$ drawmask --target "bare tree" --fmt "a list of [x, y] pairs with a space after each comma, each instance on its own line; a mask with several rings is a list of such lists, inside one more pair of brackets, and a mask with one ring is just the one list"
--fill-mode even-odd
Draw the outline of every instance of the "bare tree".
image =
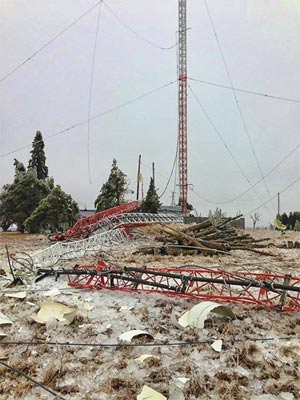
[[256, 223], [260, 220], [261, 215], [257, 212], [256, 212], [252, 215], [250, 215], [251, 220], [252, 218], [253, 224], [253, 228], [255, 231], [256, 227]]

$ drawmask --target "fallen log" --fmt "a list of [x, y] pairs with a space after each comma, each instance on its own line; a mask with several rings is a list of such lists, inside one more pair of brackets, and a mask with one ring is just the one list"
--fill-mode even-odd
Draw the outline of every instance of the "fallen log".
[[206, 228], [212, 226], [212, 224], [210, 220], [208, 219], [200, 223], [193, 225], [187, 227], [182, 229], [181, 232], [185, 233], [186, 232], [191, 231], [195, 231]]
[[232, 217], [226, 218], [228, 219], [224, 221], [217, 225], [218, 228], [220, 228], [227, 224], [240, 218], [244, 215], [241, 214], [239, 215], [235, 216], [237, 217]]
[[229, 250], [229, 246], [213, 241], [205, 241], [200, 239], [196, 239], [186, 234], [181, 231], [178, 231], [172, 228], [163, 226], [162, 228], [163, 232], [164, 232], [174, 237], [183, 242], [187, 242], [188, 245], [193, 245], [197, 247], [204, 247], [210, 249], [215, 249], [219, 250], [224, 251], [224, 252]]

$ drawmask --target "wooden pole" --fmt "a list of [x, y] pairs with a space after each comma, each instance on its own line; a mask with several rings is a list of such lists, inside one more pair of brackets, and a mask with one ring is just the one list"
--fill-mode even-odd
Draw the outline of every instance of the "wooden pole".
[[155, 165], [153, 161], [152, 166], [152, 175], [154, 187], [155, 187]]
[[136, 200], [139, 200], [139, 192], [140, 180], [140, 176], [141, 160], [141, 155], [139, 155], [138, 164], [137, 180], [137, 185]]

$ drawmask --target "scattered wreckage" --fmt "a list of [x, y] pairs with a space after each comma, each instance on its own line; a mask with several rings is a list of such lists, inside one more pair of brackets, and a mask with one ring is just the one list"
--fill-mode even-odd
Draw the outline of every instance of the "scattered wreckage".
[[[104, 244], [109, 245], [125, 240], [130, 234], [130, 228], [156, 223], [182, 222], [182, 217], [174, 215], [146, 214], [135, 213], [140, 206], [140, 202], [134, 201], [78, 220], [75, 225], [64, 234], [56, 236], [58, 243], [22, 259], [20, 263], [29, 273], [37, 273], [36, 282], [47, 276], [67, 275], [69, 286], [87, 289], [103, 289], [159, 293], [189, 297], [220, 302], [235, 302], [255, 304], [285, 311], [300, 310], [300, 279], [290, 275], [264, 272], [251, 272], [242, 267], [243, 271], [227, 272], [217, 267], [211, 268], [203, 266], [187, 265], [182, 267], [158, 268], [142, 268], [121, 266], [100, 261], [94, 265], [77, 265], [72, 269], [58, 269], [53, 266], [62, 258], [71, 260], [75, 256], [83, 256], [88, 251], [103, 249]], [[265, 239], [254, 240], [249, 234], [239, 233], [230, 223], [241, 216], [227, 218], [216, 225], [210, 220], [176, 229], [161, 224], [160, 231], [162, 236], [156, 238], [164, 243], [161, 247], [149, 246], [152, 250], [174, 254], [174, 250], [179, 251], [190, 251], [194, 254], [200, 253], [205, 255], [226, 254], [231, 250], [245, 250], [268, 256], [272, 254], [257, 249], [266, 246]], [[7, 255], [10, 268], [15, 284], [20, 284], [20, 278], [14, 275], [14, 264], [18, 260], [9, 256], [7, 248]], [[69, 239], [90, 236], [84, 239], [72, 241]], [[149, 249], [142, 248], [137, 251], [147, 253]]]

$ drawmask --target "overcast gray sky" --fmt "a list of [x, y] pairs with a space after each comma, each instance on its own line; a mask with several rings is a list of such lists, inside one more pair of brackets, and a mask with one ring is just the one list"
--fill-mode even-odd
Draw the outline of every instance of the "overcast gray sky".
[[[142, 154], [142, 171], [145, 193], [148, 188], [152, 161], [156, 167], [156, 184], [161, 194], [170, 174], [175, 154], [177, 138], [177, 87], [176, 82], [150, 95], [91, 121], [90, 126], [90, 152], [91, 184], [88, 171], [88, 136], [86, 123], [44, 141], [50, 176], [83, 207], [92, 207], [102, 185], [107, 179], [113, 158], [117, 159], [119, 166], [128, 176], [132, 191], [136, 188], [137, 155]], [[0, 186], [13, 180], [13, 159], [17, 158], [27, 166], [31, 144], [36, 131], [40, 130], [45, 138], [87, 119], [94, 44], [99, 5], [29, 61], [1, 82], [1, 126]], [[300, 147], [266, 178], [267, 192], [263, 182], [256, 186], [257, 195], [253, 190], [236, 200], [223, 205], [219, 204], [233, 199], [249, 188], [249, 182], [254, 183], [262, 179], [236, 104], [233, 92], [229, 89], [209, 85], [190, 80], [190, 85], [216, 129], [210, 123], [192, 93], [188, 94], [188, 149], [189, 183], [194, 185], [188, 199], [202, 215], [207, 215], [209, 209], [220, 207], [229, 215], [235, 215], [239, 210], [246, 214], [284, 189], [300, 176]], [[102, 4], [94, 72], [91, 108], [91, 118], [172, 81], [176, 80], [176, 48], [163, 50], [149, 44], [147, 40], [163, 48], [175, 44], [177, 25], [177, 0], [105, 0], [107, 5], [133, 30], [146, 39], [142, 40], [118, 21], [106, 6]], [[300, 100], [300, 0], [207, 0], [208, 5], [234, 87], [296, 100]], [[29, 57], [96, 3], [96, 0], [0, 0], [1, 57], [0, 79]], [[299, 103], [260, 96], [242, 92], [236, 92], [239, 103], [262, 173], [266, 174], [300, 143], [299, 124]], [[226, 72], [204, 1], [188, 0], [188, 76], [195, 79], [230, 86]], [[281, 211], [300, 210], [300, 181], [281, 194]], [[274, 219], [277, 206], [277, 198], [258, 211], [263, 216], [259, 225], [266, 225]], [[165, 204], [170, 204], [174, 183], [174, 178], [162, 199]], [[243, 174], [229, 153], [228, 148], [241, 167]], [[11, 152], [27, 145], [25, 149]]]

